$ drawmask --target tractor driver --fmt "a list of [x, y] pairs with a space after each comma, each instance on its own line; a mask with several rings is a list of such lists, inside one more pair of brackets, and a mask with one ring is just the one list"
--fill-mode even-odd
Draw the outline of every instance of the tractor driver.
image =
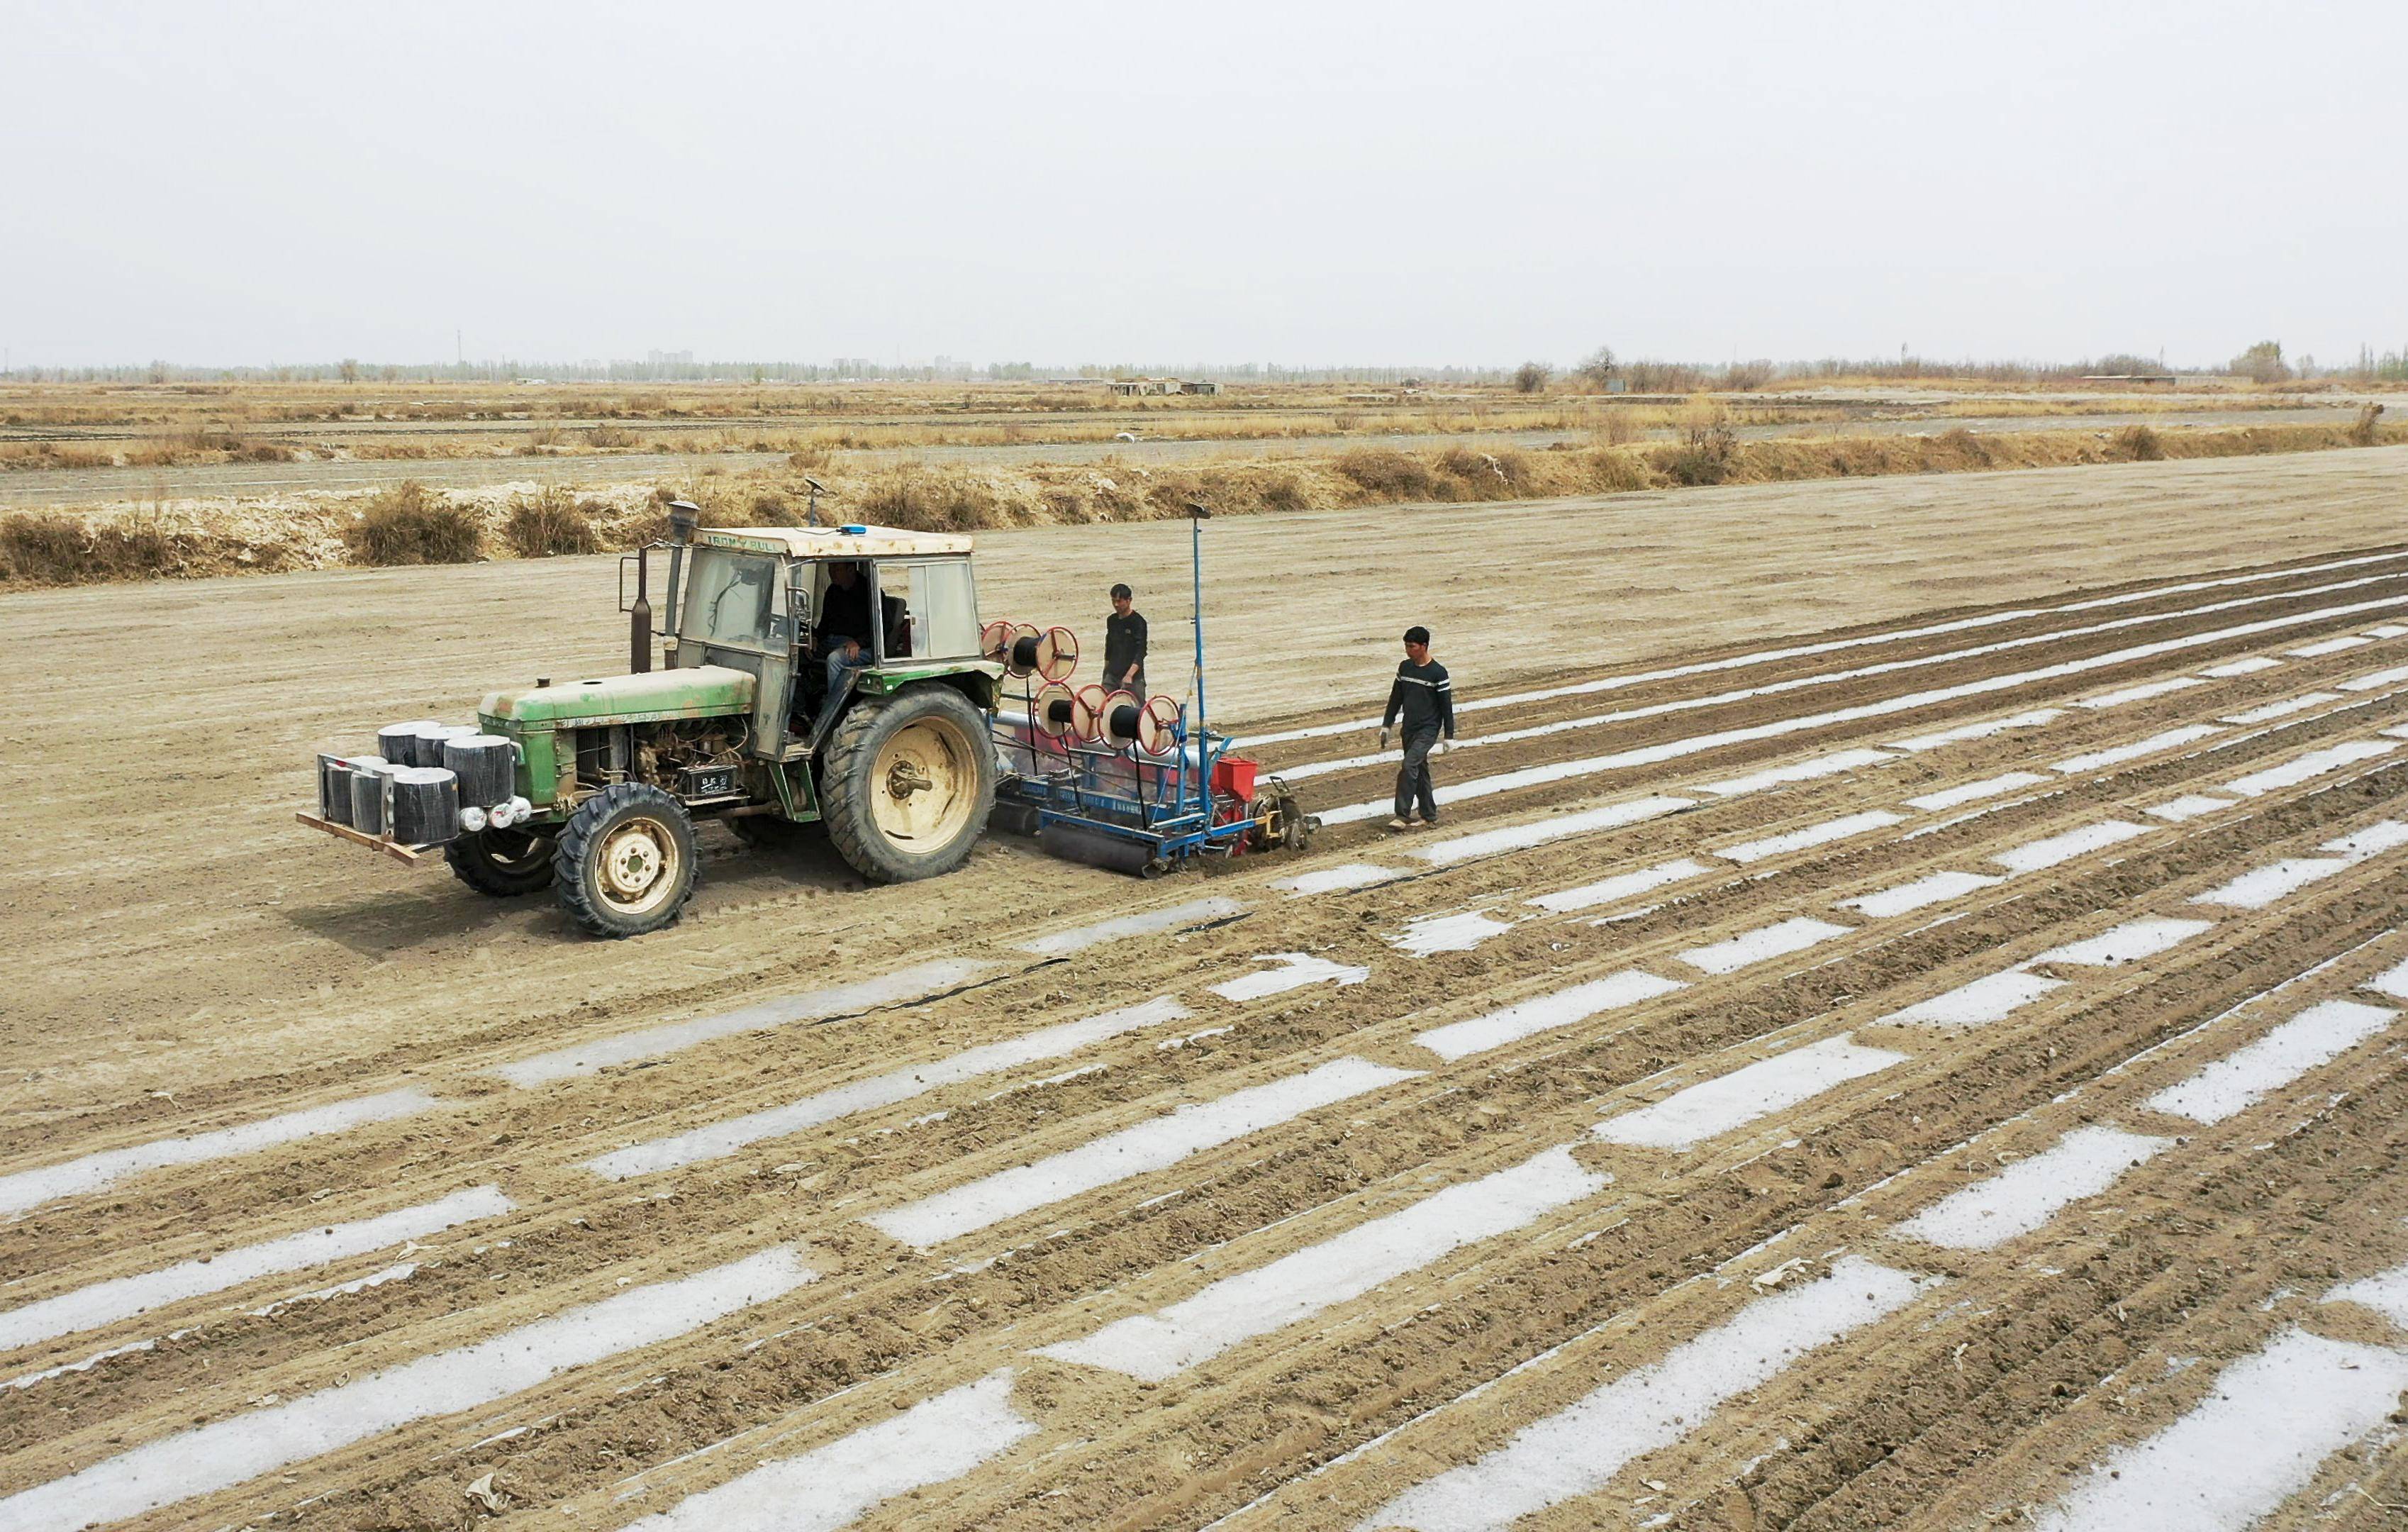
[[841, 561], [831, 563], [814, 637], [825, 665], [827, 697], [832, 701], [840, 696], [847, 671], [865, 668], [873, 662], [872, 645], [873, 632], [869, 585], [857, 562]]

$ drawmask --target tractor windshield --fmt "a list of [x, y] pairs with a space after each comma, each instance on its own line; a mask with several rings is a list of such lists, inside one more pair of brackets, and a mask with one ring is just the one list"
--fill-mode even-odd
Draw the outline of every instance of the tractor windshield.
[[777, 587], [778, 562], [769, 556], [703, 546], [695, 550], [686, 602], [681, 617], [681, 637], [708, 643], [763, 650], [768, 646], [770, 622]]

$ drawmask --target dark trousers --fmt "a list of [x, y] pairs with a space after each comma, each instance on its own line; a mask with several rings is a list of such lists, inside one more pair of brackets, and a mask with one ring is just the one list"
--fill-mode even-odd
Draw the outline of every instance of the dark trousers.
[[1440, 738], [1440, 730], [1434, 727], [1406, 734], [1403, 746], [1403, 763], [1397, 779], [1394, 807], [1396, 818], [1406, 818], [1416, 807], [1423, 819], [1435, 821], [1439, 817], [1428, 757]]

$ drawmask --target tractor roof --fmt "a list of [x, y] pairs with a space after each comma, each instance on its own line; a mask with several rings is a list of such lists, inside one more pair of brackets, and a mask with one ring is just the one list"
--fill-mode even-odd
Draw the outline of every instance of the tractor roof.
[[697, 545], [742, 548], [804, 558], [883, 558], [939, 555], [965, 555], [971, 552], [973, 539], [966, 534], [933, 533], [873, 526], [818, 528], [703, 528], [694, 535]]

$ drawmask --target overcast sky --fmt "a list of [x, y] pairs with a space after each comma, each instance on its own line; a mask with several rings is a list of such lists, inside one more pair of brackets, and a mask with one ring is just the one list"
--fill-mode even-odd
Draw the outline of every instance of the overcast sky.
[[1605, 341], [1627, 356], [2078, 356], [2122, 349], [2205, 362], [2267, 336], [2329, 362], [2408, 343], [2407, 4], [2271, 5], [1426, 4], [802, 5], [136, 6], [0, 0], [0, 91], [11, 150], [0, 192], [0, 340], [16, 365], [450, 360], [458, 325], [469, 356], [568, 360], [689, 349], [707, 359], [1379, 364], [1569, 362]]

